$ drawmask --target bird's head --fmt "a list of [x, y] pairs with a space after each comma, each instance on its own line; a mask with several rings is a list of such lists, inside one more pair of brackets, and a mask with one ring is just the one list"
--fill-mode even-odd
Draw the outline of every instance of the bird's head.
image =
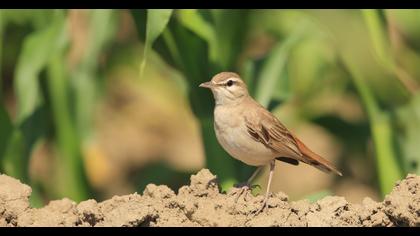
[[241, 80], [238, 74], [231, 72], [222, 72], [215, 75], [210, 81], [200, 84], [199, 87], [208, 88], [212, 91], [217, 105], [235, 104], [241, 101], [245, 97], [249, 96], [247, 87], [245, 83]]

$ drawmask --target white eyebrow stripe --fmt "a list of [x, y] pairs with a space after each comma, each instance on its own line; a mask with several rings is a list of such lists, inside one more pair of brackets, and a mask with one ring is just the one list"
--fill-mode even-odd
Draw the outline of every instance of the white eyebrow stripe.
[[235, 77], [230, 77], [232, 78], [229, 78], [225, 80], [224, 80], [222, 84], [228, 84], [226, 83], [230, 80], [235, 83], [238, 82]]
[[239, 82], [235, 77], [232, 77], [228, 78], [223, 81], [216, 83], [215, 84], [219, 86], [223, 86], [226, 85], [229, 80], [232, 80], [233, 83], [237, 83]]

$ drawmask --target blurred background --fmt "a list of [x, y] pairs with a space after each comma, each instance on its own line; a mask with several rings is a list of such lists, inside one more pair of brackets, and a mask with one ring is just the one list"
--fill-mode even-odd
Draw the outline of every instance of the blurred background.
[[[337, 165], [345, 176], [341, 177], [326, 174], [303, 164], [296, 167], [283, 163], [277, 164], [272, 190], [286, 192], [292, 201], [304, 198], [314, 201], [326, 195], [337, 194], [356, 204], [367, 196], [380, 201], [392, 188], [394, 183], [409, 173], [420, 174], [420, 91], [420, 11], [416, 10], [0, 10], [0, 172], [17, 178], [33, 187], [31, 202], [36, 208], [51, 200], [66, 197], [78, 201], [94, 198], [99, 201], [118, 195], [142, 191], [148, 183], [165, 184], [176, 190], [189, 182], [189, 176], [206, 167], [217, 175], [224, 191], [228, 191], [235, 183], [244, 182], [255, 169], [231, 158], [218, 144], [213, 129], [213, 97], [209, 91], [197, 86], [222, 70], [238, 72], [249, 86], [251, 95], [270, 110], [313, 150]], [[265, 190], [267, 170], [254, 182]]]

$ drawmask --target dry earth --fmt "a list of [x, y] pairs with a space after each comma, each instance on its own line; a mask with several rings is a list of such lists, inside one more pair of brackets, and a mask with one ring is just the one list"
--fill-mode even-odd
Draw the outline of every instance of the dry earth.
[[260, 206], [263, 196], [253, 196], [249, 193], [235, 204], [233, 193], [239, 189], [234, 188], [228, 193], [221, 193], [216, 177], [208, 169], [204, 169], [192, 176], [190, 185], [181, 187], [177, 194], [166, 186], [157, 186], [153, 184], [149, 184], [141, 195], [136, 193], [123, 196], [115, 196], [110, 199], [99, 203], [94, 200], [84, 201], [78, 204], [68, 199], [52, 201], [46, 206], [38, 209], [29, 207], [29, 199], [32, 189], [18, 180], [5, 175], [0, 175], [0, 226], [420, 226], [420, 176], [410, 174], [403, 180], [396, 183], [392, 192], [386, 196], [383, 202], [376, 202], [367, 198], [360, 204], [350, 204], [343, 197], [333, 196], [326, 197], [314, 203], [304, 200], [293, 202], [288, 202], [288, 197], [283, 193], [276, 193], [270, 197], [267, 210], [257, 215], [253, 214]]

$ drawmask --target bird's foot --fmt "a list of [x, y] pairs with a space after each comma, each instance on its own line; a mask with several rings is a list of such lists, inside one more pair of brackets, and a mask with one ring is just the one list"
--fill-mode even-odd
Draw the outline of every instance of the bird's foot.
[[264, 209], [267, 208], [268, 196], [268, 194], [267, 194], [264, 199], [260, 208], [255, 212], [254, 216], [255, 216], [261, 213], [261, 211], [262, 213]]
[[255, 213], [254, 215], [256, 216], [257, 215], [261, 213], [267, 206], [267, 202], [265, 201], [264, 201], [261, 206]]
[[240, 197], [247, 193], [248, 191], [252, 191], [255, 188], [262, 188], [258, 185], [250, 185], [250, 183], [246, 182], [244, 183], [240, 183], [233, 186], [236, 188], [240, 188], [240, 189], [232, 193], [233, 196], [237, 195], [236, 196], [234, 203], [235, 202], [236, 204]]
[[248, 182], [242, 182], [244, 183], [239, 183], [234, 185], [234, 187], [238, 188], [242, 188], [244, 187], [248, 189], [253, 190], [253, 189], [258, 187], [259, 188], [261, 189], [260, 185], [252, 185]]

